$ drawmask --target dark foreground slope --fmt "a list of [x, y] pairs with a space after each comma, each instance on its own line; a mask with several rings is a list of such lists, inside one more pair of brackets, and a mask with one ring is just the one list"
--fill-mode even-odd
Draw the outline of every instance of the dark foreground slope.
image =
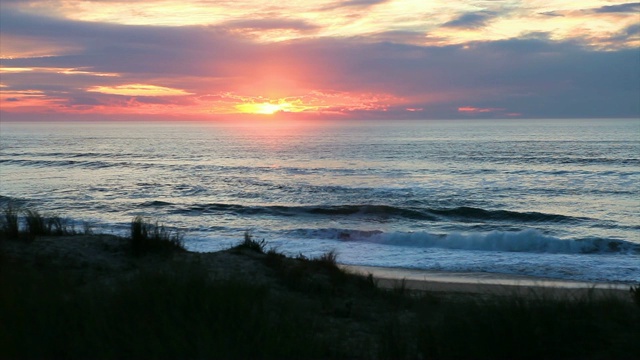
[[426, 358], [579, 358], [583, 359], [640, 358], [640, 306], [630, 298], [609, 297], [553, 298], [546, 296], [480, 296], [476, 294], [412, 293], [400, 282], [392, 289], [379, 289], [374, 278], [346, 274], [335, 265], [335, 255], [330, 253], [318, 259], [287, 258], [247, 237], [239, 247], [218, 253], [190, 253], [177, 246], [145, 254], [132, 240], [108, 235], [77, 235], [0, 241], [0, 358], [118, 358]]

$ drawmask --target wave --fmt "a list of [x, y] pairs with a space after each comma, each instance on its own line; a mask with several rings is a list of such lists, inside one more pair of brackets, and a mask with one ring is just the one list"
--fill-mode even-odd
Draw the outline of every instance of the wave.
[[[31, 206], [35, 206], [39, 205], [39, 201], [34, 198], [20, 197], [15, 197], [3, 195], [0, 195], [0, 211], [10, 206], [18, 209], [27, 208]], [[1, 224], [1, 219], [0, 222]]]
[[503, 164], [518, 164], [541, 165], [548, 165], [552, 164], [561, 165], [612, 165], [635, 166], [640, 164], [640, 159], [635, 157], [621, 158], [623, 157], [607, 157], [603, 156], [589, 157], [571, 156], [561, 157], [552, 155], [548, 156], [517, 156], [505, 155], [503, 156], [497, 155], [490, 158], [483, 156], [473, 156], [465, 157], [463, 160], [484, 163], [493, 162]]
[[457, 208], [445, 209], [434, 209], [430, 211], [436, 214], [451, 218], [456, 218], [462, 220], [512, 220], [524, 222], [561, 222], [581, 220], [586, 220], [583, 218], [573, 217], [556, 214], [551, 214], [536, 212], [519, 212], [504, 210], [487, 210], [479, 208], [469, 207], [455, 207]]
[[299, 208], [303, 212], [313, 214], [317, 214], [334, 216], [347, 215], [357, 215], [387, 217], [399, 217], [422, 220], [437, 220], [437, 217], [434, 216], [425, 211], [415, 208], [403, 208], [385, 205], [339, 205], [337, 206], [312, 206]]
[[166, 206], [177, 207], [171, 212], [184, 214], [199, 213], [216, 213], [229, 212], [241, 215], [263, 215], [286, 216], [311, 216], [315, 215], [328, 216], [356, 216], [399, 217], [426, 220], [436, 220], [436, 217], [427, 213], [421, 211], [390, 206], [382, 205], [349, 205], [327, 206], [282, 206], [278, 205], [258, 206], [250, 206], [234, 204], [210, 203], [212, 204], [197, 204], [185, 207], [179, 208], [173, 204], [161, 201], [150, 201], [140, 205], [144, 207], [162, 207]]
[[314, 230], [298, 230], [295, 235], [316, 238], [331, 239], [343, 241], [365, 242], [386, 245], [425, 248], [439, 248], [461, 250], [544, 253], [575, 254], [614, 253], [640, 254], [640, 244], [614, 239], [591, 238], [579, 239], [564, 239], [544, 234], [538, 230], [530, 229], [519, 231], [498, 231], [471, 233], [463, 233], [455, 232], [447, 234], [436, 234], [425, 232], [394, 232], [370, 231], [335, 229], [318, 229]]
[[3, 207], [11, 205], [14, 206], [19, 206], [23, 205], [27, 203], [27, 200], [25, 199], [14, 197], [7, 196], [3, 195], [0, 195], [0, 206], [4, 206]]
[[387, 205], [377, 205], [291, 206], [271, 205], [261, 206], [257, 205], [253, 206], [234, 204], [213, 203], [207, 204], [196, 204], [185, 206], [162, 201], [149, 201], [140, 205], [144, 207], [170, 207], [175, 208], [170, 212], [188, 215], [193, 215], [211, 213], [233, 213], [239, 215], [304, 216], [353, 216], [386, 219], [395, 218], [430, 221], [450, 221], [469, 222], [486, 221], [540, 223], [574, 223], [589, 219], [564, 215], [535, 212], [520, 212], [505, 210], [489, 210], [471, 207], [438, 208], [418, 207], [402, 207]]
[[15, 165], [29, 167], [29, 166], [42, 168], [51, 167], [82, 167], [92, 169], [98, 169], [116, 167], [130, 167], [132, 163], [124, 161], [117, 162], [96, 160], [92, 161], [80, 160], [43, 160], [21, 159], [0, 159], [0, 164]]

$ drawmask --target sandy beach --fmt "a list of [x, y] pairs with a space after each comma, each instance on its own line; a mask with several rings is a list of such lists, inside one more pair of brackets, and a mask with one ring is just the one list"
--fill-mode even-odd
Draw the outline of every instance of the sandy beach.
[[379, 287], [386, 288], [393, 288], [403, 285], [407, 289], [419, 291], [495, 295], [523, 295], [570, 298], [579, 298], [586, 295], [601, 296], [613, 296], [621, 298], [629, 298], [629, 285], [624, 284], [585, 282], [571, 281], [505, 274], [483, 273], [466, 273], [444, 272], [408, 269], [345, 265], [340, 265], [340, 267], [351, 273], [366, 275], [371, 274], [377, 281]]

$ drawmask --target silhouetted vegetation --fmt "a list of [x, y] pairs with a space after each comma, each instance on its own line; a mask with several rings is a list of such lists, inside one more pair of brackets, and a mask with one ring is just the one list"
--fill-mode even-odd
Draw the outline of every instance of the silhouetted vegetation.
[[[530, 299], [515, 297], [483, 299], [468, 297], [433, 302], [433, 296], [407, 295], [400, 307], [385, 290], [363, 290], [346, 282], [340, 287], [296, 287], [297, 296], [280, 293], [245, 279], [212, 279], [199, 263], [181, 263], [166, 269], [145, 270], [132, 277], [124, 277], [109, 286], [96, 285], [80, 287], [77, 281], [59, 271], [40, 272], [13, 264], [5, 264], [0, 272], [4, 295], [0, 300], [0, 357], [7, 358], [341, 358], [517, 358], [521, 359], [556, 358], [632, 358], [640, 354], [636, 338], [640, 332], [640, 309], [630, 302], [613, 299]], [[317, 274], [306, 273], [306, 277], [314, 278]], [[349, 333], [355, 327], [359, 333]]]
[[41, 235], [48, 235], [47, 223], [46, 219], [36, 210], [27, 209], [25, 212], [25, 219], [27, 227], [26, 231], [29, 237], [33, 237]]
[[205, 271], [197, 266], [185, 264], [165, 271], [145, 271], [128, 279], [121, 279], [111, 287], [99, 286], [81, 289], [63, 273], [39, 273], [18, 267], [4, 268], [0, 275], [0, 280], [8, 296], [0, 297], [0, 358], [58, 358], [81, 359], [94, 358], [115, 359], [128, 358], [143, 359], [242, 358], [246, 359], [269, 358], [310, 358], [331, 357], [331, 346], [315, 336], [313, 322], [303, 308], [292, 308], [289, 300], [276, 297], [265, 287], [238, 280], [225, 280], [211, 281]]
[[540, 297], [528, 298], [517, 296], [493, 298], [467, 298], [460, 301], [442, 302], [435, 304], [429, 302], [413, 304], [418, 316], [404, 325], [400, 320], [390, 324], [394, 328], [395, 340], [385, 357], [402, 358], [403, 351], [412, 349], [428, 358], [533, 359], [550, 358], [603, 358], [632, 358], [640, 355], [640, 350], [633, 339], [640, 335], [640, 313], [630, 302], [611, 298], [595, 298], [559, 299]]
[[634, 286], [630, 287], [630, 292], [633, 300], [638, 307], [640, 307], [640, 285], [636, 286]]
[[[208, 266], [205, 255], [185, 252], [175, 233], [137, 216], [131, 223], [131, 244], [138, 242], [136, 255], [172, 252], [174, 257], [138, 258], [125, 251], [114, 253], [126, 257], [127, 267], [107, 275], [102, 267], [91, 272], [74, 267], [64, 268], [69, 262], [43, 261], [34, 266], [7, 253], [0, 266], [0, 358], [114, 358], [300, 358], [447, 359], [451, 358], [500, 359], [576, 358], [585, 359], [640, 358], [640, 307], [627, 299], [588, 296], [573, 299], [538, 296], [478, 296], [410, 291], [403, 281], [391, 291], [378, 288], [374, 278], [345, 273], [336, 263], [337, 253], [329, 252], [316, 258], [287, 257], [273, 248], [265, 252], [265, 241], [255, 241], [248, 232], [241, 244], [225, 255], [262, 271], [271, 281], [255, 281], [253, 276], [215, 276]], [[9, 242], [31, 250], [34, 243]], [[87, 278], [89, 272], [108, 278]], [[637, 296], [639, 287], [634, 287], [631, 294]]]
[[[19, 239], [32, 240], [38, 236], [59, 236], [74, 235], [78, 234], [73, 223], [68, 220], [57, 215], [42, 215], [39, 211], [30, 209], [19, 209], [10, 204], [2, 210], [3, 215], [1, 219], [0, 228], [0, 237], [8, 239]], [[21, 230], [20, 223], [20, 214], [23, 214], [24, 226]]]
[[157, 222], [152, 223], [141, 216], [136, 216], [131, 223], [130, 240], [131, 238], [131, 249], [134, 256], [141, 256], [152, 253], [161, 254], [169, 254], [178, 251], [185, 251], [182, 234], [178, 232], [167, 229], [162, 225]]
[[266, 243], [267, 242], [263, 239], [259, 241], [255, 240], [249, 231], [244, 232], [244, 237], [243, 241], [234, 247], [235, 250], [248, 250], [263, 254], [265, 251]]
[[14, 239], [18, 238], [19, 236], [18, 210], [12, 204], [8, 204], [3, 210], [2, 222], [0, 223], [1, 227], [0, 227], [2, 235], [7, 238]]

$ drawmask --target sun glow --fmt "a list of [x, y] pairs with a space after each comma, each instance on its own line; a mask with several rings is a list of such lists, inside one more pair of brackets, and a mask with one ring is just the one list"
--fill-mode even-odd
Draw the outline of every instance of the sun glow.
[[318, 110], [319, 106], [312, 106], [303, 104], [300, 100], [292, 101], [291, 102], [283, 99], [275, 101], [253, 102], [247, 102], [240, 104], [234, 106], [237, 111], [248, 114], [259, 114], [270, 115], [281, 112], [301, 112], [309, 110]]
[[243, 113], [258, 114], [264, 114], [268, 115], [273, 114], [280, 111], [286, 111], [289, 104], [284, 103], [278, 104], [264, 102], [262, 103], [246, 103], [240, 104], [235, 106], [236, 109]]
[[376, 110], [385, 111], [391, 104], [405, 102], [405, 99], [386, 94], [331, 92], [311, 91], [306, 93], [279, 98], [272, 98], [264, 96], [258, 96], [244, 95], [228, 92], [217, 94], [212, 94], [202, 100], [208, 103], [208, 108], [211, 113], [274, 115], [292, 113], [325, 114], [338, 115], [353, 111], [372, 111]]

